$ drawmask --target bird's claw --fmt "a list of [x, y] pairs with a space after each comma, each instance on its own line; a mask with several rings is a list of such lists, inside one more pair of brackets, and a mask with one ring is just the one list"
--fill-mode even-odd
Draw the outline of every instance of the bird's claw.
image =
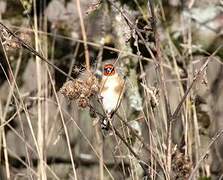
[[106, 118], [102, 120], [101, 125], [101, 129], [108, 130], [109, 130], [109, 126], [110, 127], [108, 119], [107, 120]]

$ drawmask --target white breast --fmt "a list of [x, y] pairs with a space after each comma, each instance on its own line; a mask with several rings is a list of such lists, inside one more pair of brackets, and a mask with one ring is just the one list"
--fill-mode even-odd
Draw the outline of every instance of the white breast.
[[119, 97], [117, 93], [114, 93], [114, 91], [108, 90], [109, 91], [104, 91], [104, 93], [101, 93], [102, 99], [103, 97], [102, 101], [104, 109], [106, 112], [106, 113], [110, 114], [111, 112], [115, 110], [118, 105], [118, 103]]
[[104, 87], [105, 90], [102, 90], [101, 94], [102, 98], [102, 102], [104, 110], [109, 114], [110, 113], [116, 109], [119, 103], [120, 93], [116, 92], [115, 89], [116, 87], [120, 85], [118, 79], [117, 81], [117, 77], [113, 76], [115, 77], [109, 77], [105, 80]]

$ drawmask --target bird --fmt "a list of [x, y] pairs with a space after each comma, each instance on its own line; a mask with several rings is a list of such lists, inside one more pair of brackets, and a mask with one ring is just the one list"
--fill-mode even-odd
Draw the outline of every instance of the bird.
[[117, 110], [119, 106], [124, 92], [125, 86], [125, 78], [119, 73], [117, 68], [112, 64], [110, 63], [106, 63], [103, 68], [103, 73], [101, 82], [100, 95], [102, 106], [104, 110], [106, 116], [107, 117], [102, 119], [101, 125], [102, 129], [108, 130], [109, 128], [109, 124], [114, 114]]

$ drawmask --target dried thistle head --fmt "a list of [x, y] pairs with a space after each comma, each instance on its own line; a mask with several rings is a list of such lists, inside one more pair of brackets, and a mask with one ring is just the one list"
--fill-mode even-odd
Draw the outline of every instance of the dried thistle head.
[[77, 99], [79, 97], [78, 88], [79, 90], [78, 83], [75, 81], [70, 81], [66, 82], [60, 90], [60, 91], [63, 95], [67, 97], [71, 100], [73, 99]]
[[85, 71], [86, 71], [86, 68], [84, 67], [79, 67], [75, 65], [72, 71], [72, 73], [76, 78], [78, 76]]
[[64, 84], [60, 91], [63, 95], [67, 97], [71, 100], [76, 100], [78, 104], [78, 106], [82, 108], [87, 108], [85, 107], [89, 106], [90, 98], [95, 95], [99, 92], [99, 84], [98, 80], [92, 72], [90, 72], [84, 71], [86, 72], [82, 72], [78, 78], [72, 81], [69, 81]]
[[91, 86], [91, 91], [92, 95], [96, 95], [99, 91], [99, 87], [100, 86], [96, 85], [96, 83]]
[[89, 104], [89, 99], [85, 97], [80, 97], [78, 100], [78, 106], [82, 108], [86, 108]]
[[7, 51], [13, 49], [17, 49], [21, 47], [21, 46], [20, 42], [16, 39], [10, 34], [8, 32], [6, 29], [1, 29], [1, 37], [3, 41], [3, 45], [5, 45]]
[[176, 179], [187, 179], [189, 176], [191, 172], [192, 168], [192, 163], [188, 156], [187, 156], [183, 153], [179, 152], [179, 150], [175, 150], [172, 155], [172, 167], [174, 175]]
[[[1, 37], [3, 41], [3, 45], [7, 46], [6, 47], [6, 50], [9, 51], [18, 49], [22, 47], [21, 39], [23, 42], [30, 43], [31, 41], [31, 37], [30, 32], [26, 31], [17, 32], [15, 33], [18, 38], [17, 38], [10, 33], [9, 33], [7, 29], [3, 28], [0, 29], [1, 33]], [[20, 39], [20, 40], [18, 39], [19, 37]]]

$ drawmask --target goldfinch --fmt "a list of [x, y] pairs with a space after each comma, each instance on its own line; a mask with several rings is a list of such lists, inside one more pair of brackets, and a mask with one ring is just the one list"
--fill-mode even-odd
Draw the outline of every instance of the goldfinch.
[[105, 64], [103, 70], [103, 74], [101, 84], [100, 94], [101, 98], [102, 105], [107, 117], [108, 118], [104, 118], [101, 125], [103, 129], [107, 129], [108, 131], [109, 126], [109, 122], [114, 114], [118, 108], [120, 104], [121, 99], [124, 91], [125, 83], [125, 79], [120, 75], [119, 74], [113, 64]]

